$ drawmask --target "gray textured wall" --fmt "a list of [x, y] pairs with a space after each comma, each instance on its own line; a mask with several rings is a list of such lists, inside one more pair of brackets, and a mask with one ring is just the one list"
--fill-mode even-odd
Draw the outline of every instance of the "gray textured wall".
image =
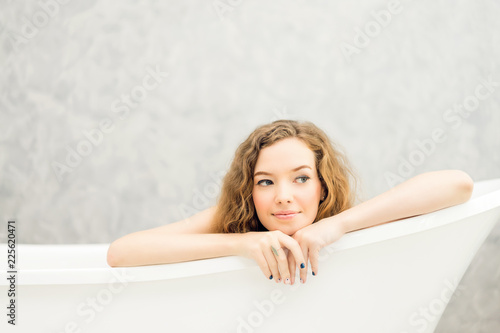
[[[494, 1], [228, 1], [128, 1], [124, 2], [43, 0], [27, 2], [1, 1], [0, 22], [0, 219], [16, 218], [21, 243], [85, 243], [108, 242], [127, 233], [173, 222], [214, 204], [222, 177], [239, 143], [257, 126], [280, 118], [312, 120], [345, 148], [362, 181], [362, 198], [369, 198], [418, 173], [445, 168], [463, 169], [476, 180], [500, 177], [500, 70], [499, 3]], [[464, 278], [460, 296], [455, 295], [437, 331], [456, 332], [457, 323], [468, 332], [489, 332], [500, 325], [493, 315], [500, 311], [499, 266], [500, 233], [497, 225]]]

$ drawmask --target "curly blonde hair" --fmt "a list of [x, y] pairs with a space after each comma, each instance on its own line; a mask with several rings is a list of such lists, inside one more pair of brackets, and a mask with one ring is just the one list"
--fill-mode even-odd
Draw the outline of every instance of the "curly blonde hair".
[[321, 129], [309, 121], [278, 120], [268, 124], [262, 125], [253, 131], [247, 139], [237, 147], [234, 158], [228, 171], [224, 177], [213, 220], [213, 228], [216, 233], [242, 233], [252, 231], [263, 231], [267, 230], [259, 221], [252, 198], [253, 182], [253, 176], [259, 153], [263, 149], [281, 140], [288, 138], [297, 138], [303, 141], [315, 155], [316, 169], [325, 193], [325, 199], [320, 202], [317, 215], [313, 223], [325, 218], [339, 213], [349, 208], [354, 204], [355, 193], [350, 186], [356, 187], [356, 177], [346, 157]]

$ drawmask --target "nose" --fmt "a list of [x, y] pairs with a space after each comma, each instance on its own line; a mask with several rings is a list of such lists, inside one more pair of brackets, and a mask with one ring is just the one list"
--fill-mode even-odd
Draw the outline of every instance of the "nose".
[[275, 197], [276, 203], [291, 202], [292, 202], [293, 198], [293, 195], [292, 190], [288, 184], [283, 183], [278, 186], [276, 186], [276, 193]]

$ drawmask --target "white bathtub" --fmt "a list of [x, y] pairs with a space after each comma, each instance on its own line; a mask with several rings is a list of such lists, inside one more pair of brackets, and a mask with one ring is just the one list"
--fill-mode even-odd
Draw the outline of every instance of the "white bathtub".
[[[107, 244], [73, 245], [34, 245], [22, 244], [17, 247], [18, 260], [16, 312], [16, 327], [7, 324], [7, 292], [10, 287], [6, 278], [0, 280], [0, 296], [2, 308], [0, 332], [19, 332], [229, 332], [335, 332], [350, 333], [379, 332], [390, 333], [433, 332], [446, 305], [476, 252], [500, 217], [500, 179], [476, 182], [472, 199], [464, 204], [432, 213], [346, 234], [342, 239], [322, 250], [318, 276], [309, 273], [307, 284], [296, 283], [292, 286], [265, 279], [257, 265], [251, 260], [240, 257], [226, 257], [173, 264], [125, 268], [110, 268], [106, 263]], [[1, 244], [0, 257], [6, 258], [7, 244]], [[2, 261], [2, 276], [7, 276], [6, 263]]]

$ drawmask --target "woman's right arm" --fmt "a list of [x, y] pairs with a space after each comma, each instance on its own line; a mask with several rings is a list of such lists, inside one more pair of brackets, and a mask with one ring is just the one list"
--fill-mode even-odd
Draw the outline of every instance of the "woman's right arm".
[[[284, 247], [292, 252], [297, 263], [304, 263], [304, 257], [299, 244], [291, 237], [279, 231], [263, 232], [231, 233], [213, 233], [213, 218], [216, 207], [212, 207], [183, 220], [159, 227], [132, 233], [124, 236], [111, 243], [107, 255], [107, 262], [112, 267], [135, 266], [174, 263], [202, 259], [235, 255], [247, 257], [255, 260], [266, 277], [274, 276], [278, 283], [281, 279], [285, 281], [290, 278], [287, 255], [281, 247]], [[271, 249], [272, 244], [278, 251], [278, 256], [274, 255]]]
[[242, 234], [218, 234], [212, 233], [211, 226], [215, 207], [211, 207], [188, 218], [174, 223], [146, 230], [135, 232], [124, 236], [111, 243], [107, 255], [107, 262], [111, 267], [149, 265], [171, 263], [239, 254], [237, 250], [238, 240]]

